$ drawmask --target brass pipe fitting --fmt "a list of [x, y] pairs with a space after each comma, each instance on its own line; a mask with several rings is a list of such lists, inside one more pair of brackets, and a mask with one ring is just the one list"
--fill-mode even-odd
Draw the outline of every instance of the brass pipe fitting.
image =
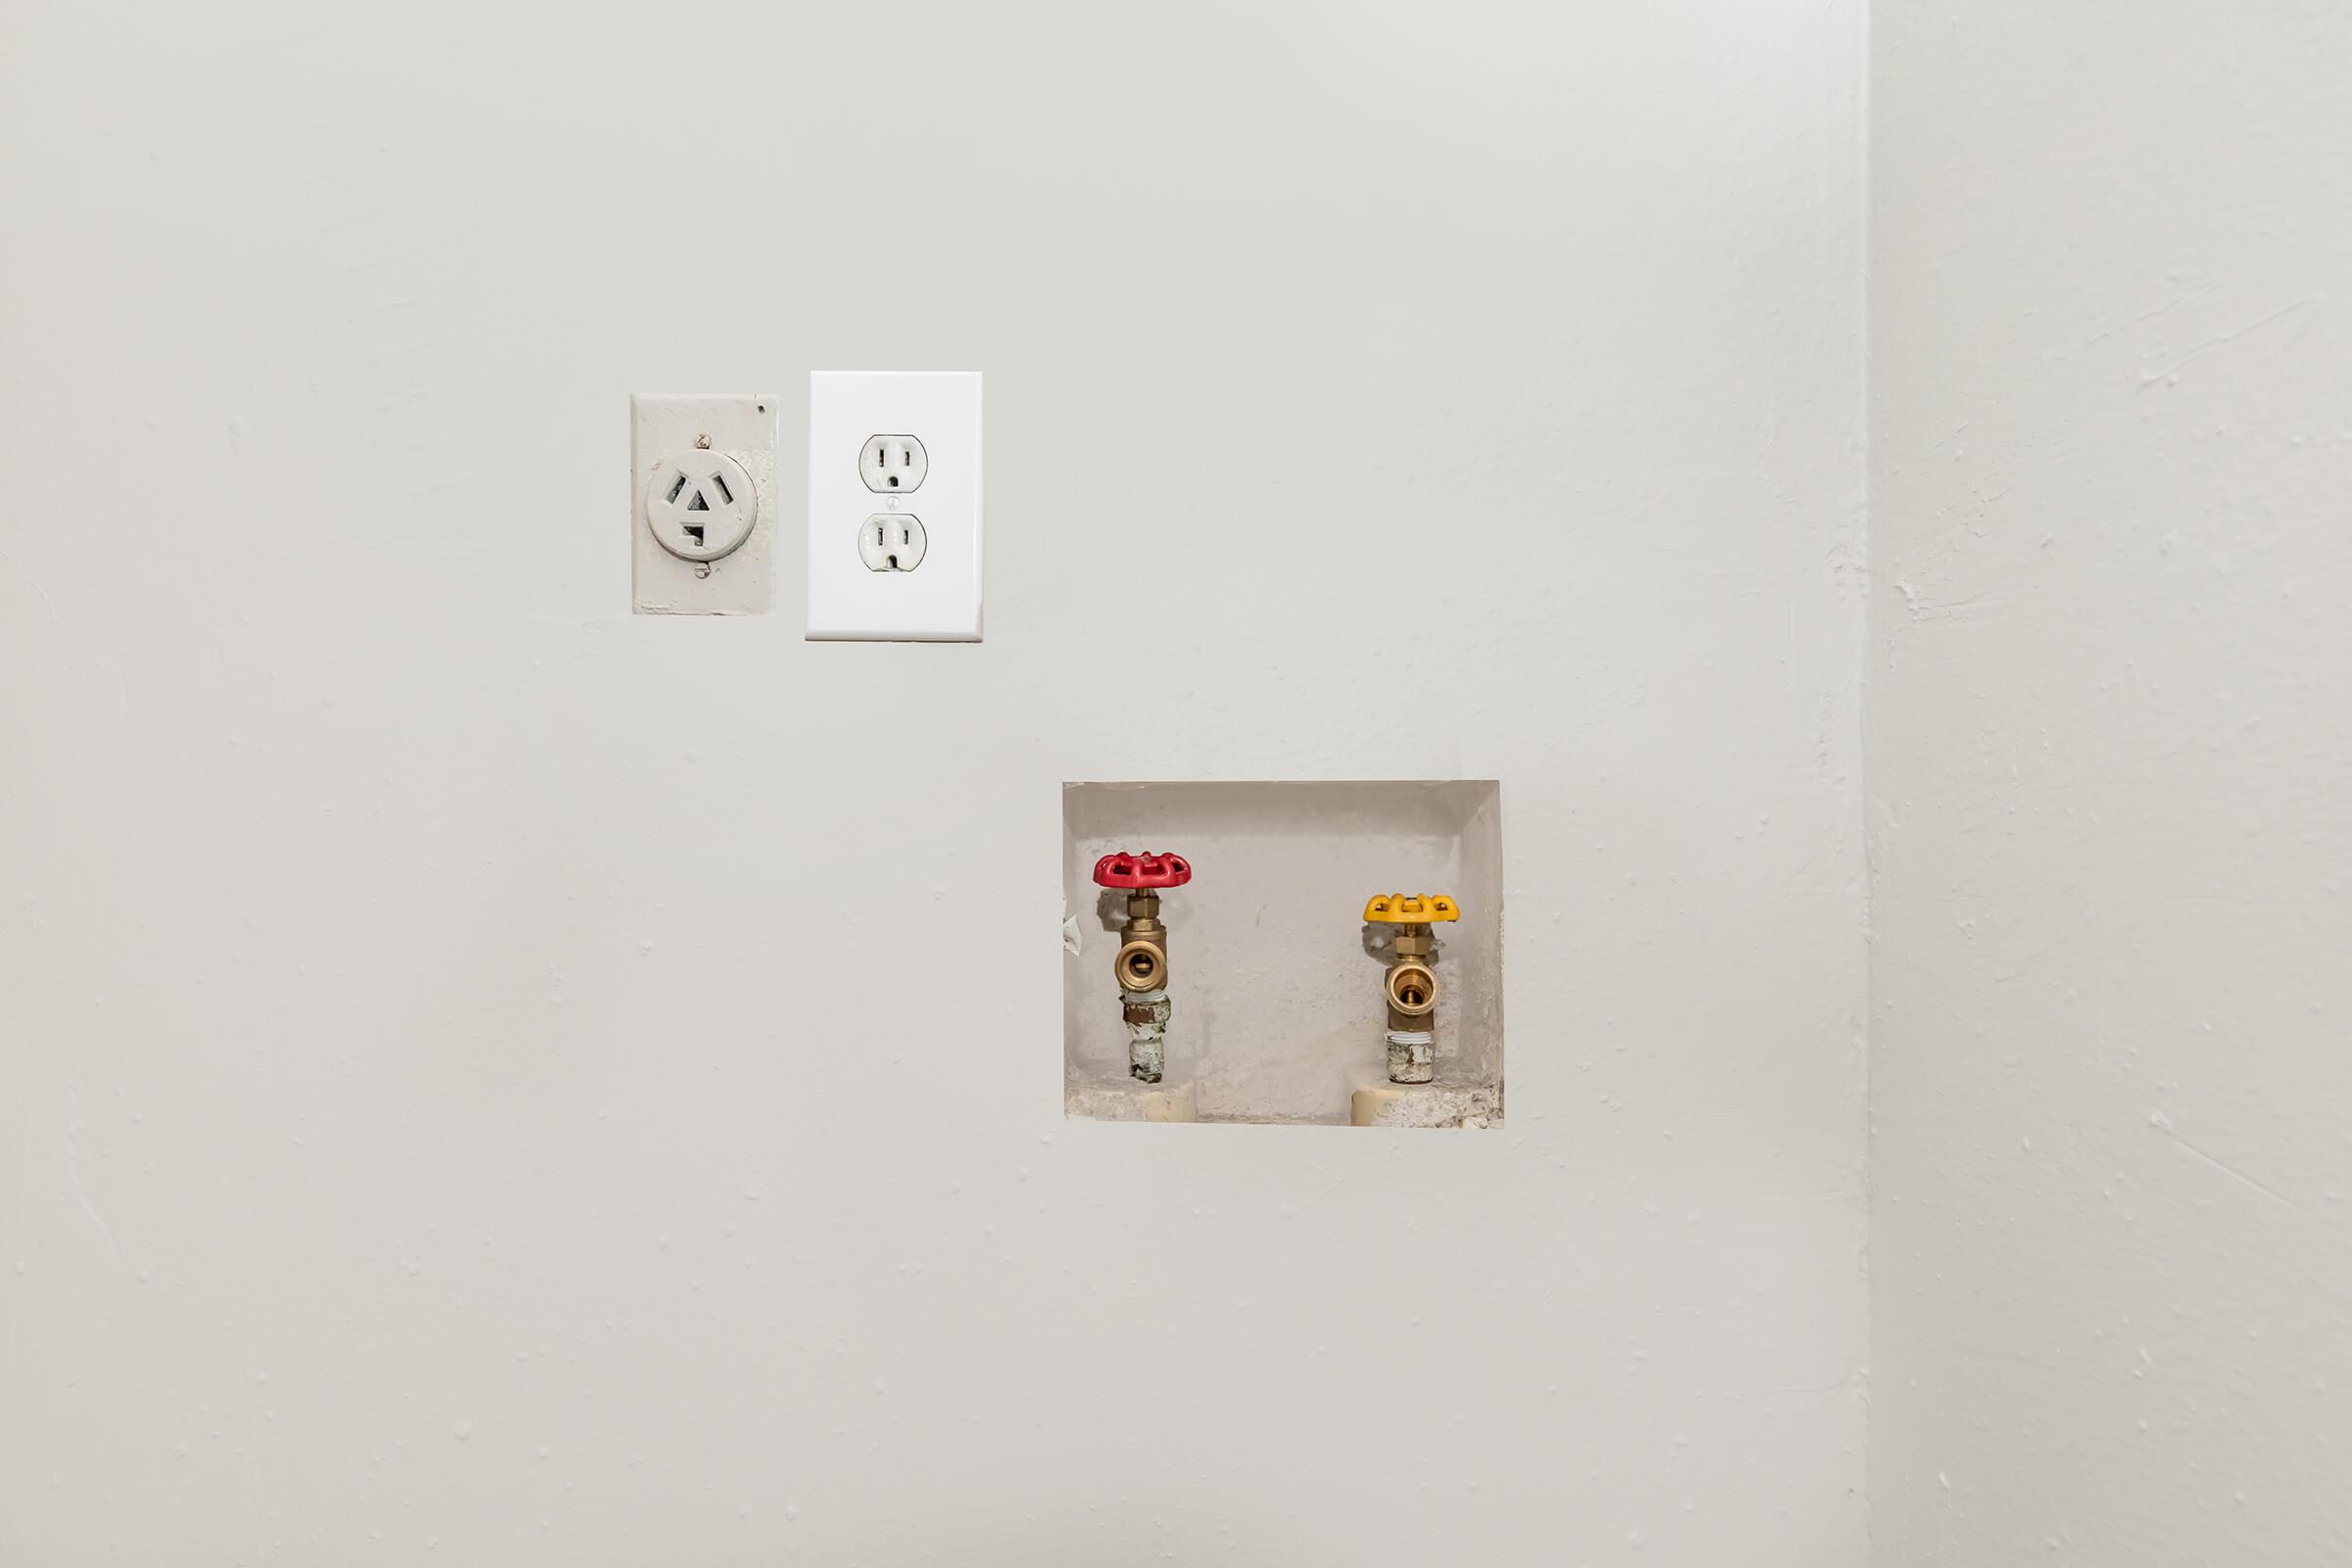
[[[1412, 1020], [1424, 1019], [1434, 1012], [1439, 993], [1439, 984], [1435, 971], [1418, 961], [1401, 959], [1387, 971], [1386, 990], [1391, 1012], [1401, 1018]], [[1410, 1023], [1392, 1023], [1393, 1028], [1420, 1028], [1418, 1021]]]
[[1117, 983], [1123, 991], [1138, 993], [1165, 989], [1167, 976], [1167, 962], [1164, 949], [1143, 940], [1128, 940], [1119, 951], [1115, 960]]
[[1396, 927], [1391, 946], [1394, 956], [1383, 982], [1388, 1023], [1388, 1076], [1392, 1082], [1406, 1084], [1433, 1082], [1435, 1075], [1435, 1013], [1442, 988], [1435, 967], [1437, 946], [1432, 923], [1459, 920], [1459, 908], [1449, 897], [1391, 895], [1373, 898], [1365, 906], [1365, 922]]
[[1167, 931], [1158, 919], [1159, 900], [1155, 893], [1131, 893], [1128, 899], [1128, 918], [1121, 927], [1122, 944], [1114, 960], [1114, 974], [1122, 991], [1139, 992], [1164, 989], [1168, 975]]

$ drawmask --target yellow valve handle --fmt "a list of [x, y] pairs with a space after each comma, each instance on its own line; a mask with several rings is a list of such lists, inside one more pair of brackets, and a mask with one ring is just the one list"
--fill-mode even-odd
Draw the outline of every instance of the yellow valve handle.
[[1370, 923], [1416, 924], [1459, 920], [1459, 906], [1448, 896], [1411, 896], [1399, 895], [1374, 896], [1366, 905], [1363, 919]]

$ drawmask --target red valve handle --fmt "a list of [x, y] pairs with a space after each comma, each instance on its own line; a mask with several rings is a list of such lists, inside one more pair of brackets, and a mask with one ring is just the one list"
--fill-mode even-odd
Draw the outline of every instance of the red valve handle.
[[1159, 888], [1181, 886], [1191, 881], [1192, 869], [1186, 858], [1174, 854], [1151, 853], [1139, 854], [1117, 853], [1102, 857], [1096, 864], [1093, 879], [1099, 885], [1108, 888]]

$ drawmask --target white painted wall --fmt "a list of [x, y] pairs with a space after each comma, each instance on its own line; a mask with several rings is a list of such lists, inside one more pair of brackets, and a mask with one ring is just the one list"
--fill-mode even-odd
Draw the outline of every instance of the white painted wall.
[[[18, 2], [0, 60], [0, 1558], [30, 1563], [1454, 1562], [1853, 1564], [1863, 1555], [1863, 1004], [1858, 761], [1859, 3], [1265, 5], [193, 6]], [[1494, 776], [1508, 800], [1509, 1125], [1477, 1136], [1062, 1123], [1058, 786], [1064, 778]], [[988, 372], [988, 642], [970, 649], [807, 645], [793, 550], [769, 619], [631, 618], [625, 535], [631, 389], [781, 391], [789, 496], [808, 367], [972, 366]], [[884, 181], [929, 205], [919, 229], [876, 220]], [[1138, 646], [1160, 690], [1156, 722], [1133, 719]]]
[[1881, 1563], [2315, 1564], [2352, 1560], [2352, 643], [2344, 612], [2352, 587], [2352, 329], [2340, 298], [2352, 271], [2352, 127], [2344, 91], [2352, 11], [2322, 5], [1989, 4], [1959, 8], [1891, 0], [1873, 9], [1873, 572], [1869, 770], [1873, 867], [1873, 1528]]

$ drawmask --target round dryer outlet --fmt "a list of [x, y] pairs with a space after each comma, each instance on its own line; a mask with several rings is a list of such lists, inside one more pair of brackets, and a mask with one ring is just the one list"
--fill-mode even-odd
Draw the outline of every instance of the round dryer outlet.
[[655, 466], [645, 496], [646, 522], [657, 541], [671, 555], [690, 562], [707, 563], [723, 558], [741, 546], [750, 535], [759, 514], [756, 491], [751, 475], [737, 460], [716, 451], [691, 450], [666, 457]]

